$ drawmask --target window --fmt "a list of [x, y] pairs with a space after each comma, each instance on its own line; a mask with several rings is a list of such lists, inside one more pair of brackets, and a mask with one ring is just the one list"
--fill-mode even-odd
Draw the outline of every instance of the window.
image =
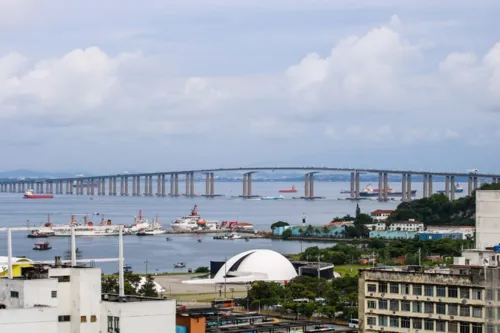
[[116, 332], [119, 332], [119, 327], [120, 329], [119, 322], [119, 317], [114, 317], [114, 327]]
[[399, 317], [391, 316], [390, 319], [390, 327], [399, 328]]
[[70, 282], [70, 276], [58, 276], [57, 278], [59, 283], [64, 282]]
[[387, 310], [388, 308], [388, 301], [386, 300], [379, 300], [379, 309], [382, 310]]
[[401, 304], [401, 311], [410, 312], [411, 310], [411, 302], [409, 301], [402, 301]]
[[434, 320], [427, 319], [426, 318], [425, 323], [424, 329], [430, 331], [434, 331]]
[[387, 293], [388, 289], [387, 287], [387, 283], [383, 282], [380, 282], [379, 285], [379, 292], [382, 293]]
[[448, 322], [448, 332], [451, 333], [458, 333], [458, 327], [457, 322]]
[[436, 323], [436, 331], [439, 332], [446, 332], [446, 322], [442, 320], [437, 320]]
[[453, 316], [458, 315], [458, 305], [454, 304], [449, 304], [448, 307], [448, 315], [449, 315]]
[[120, 328], [119, 325], [119, 317], [108, 316], [108, 331], [113, 331], [118, 333]]
[[481, 289], [473, 288], [472, 291], [472, 299], [475, 300], [481, 300], [482, 298], [482, 293]]
[[448, 287], [448, 297], [451, 298], [457, 298], [458, 296], [458, 288], [456, 287]]
[[391, 283], [390, 286], [390, 293], [399, 294], [399, 284], [395, 283]]
[[460, 298], [467, 299], [471, 298], [470, 297], [470, 292], [469, 288], [460, 288]]
[[376, 301], [370, 300], [367, 303], [367, 307], [370, 309], [376, 309]]
[[367, 291], [372, 293], [377, 291], [377, 286], [374, 284], [368, 284], [367, 289], [369, 290]]
[[433, 314], [434, 312], [434, 303], [431, 303], [428, 302], [424, 303], [424, 312], [428, 314]]
[[486, 326], [486, 333], [496, 333], [495, 326], [490, 324]]
[[439, 297], [446, 297], [446, 287], [444, 286], [436, 286], [436, 296]]
[[464, 316], [469, 317], [470, 315], [470, 307], [466, 305], [461, 305], [460, 308], [460, 316]]
[[408, 284], [403, 284], [402, 283], [401, 288], [403, 295], [409, 295], [410, 293], [410, 285]]
[[483, 328], [482, 324], [474, 323], [472, 325], [472, 333], [483, 333]]
[[499, 300], [500, 302], [500, 288], [497, 292], [497, 300]]
[[96, 322], [97, 320], [96, 315], [91, 315], [91, 322]]
[[108, 316], [108, 332], [113, 329], [113, 318], [112, 316]]
[[57, 298], [57, 291], [51, 291], [51, 297], [53, 298]]
[[489, 307], [487, 308], [486, 309], [486, 316], [487, 318], [491, 318], [493, 320], [495, 319], [494, 315], [494, 311], [493, 308]]
[[486, 293], [486, 300], [489, 301], [493, 301], [494, 299], [494, 295], [493, 290], [487, 290]]
[[85, 316], [81, 316], [81, 321], [82, 323], [86, 323], [87, 321], [87, 317]]
[[68, 322], [70, 321], [70, 317], [69, 315], [65, 315], [63, 316], [58, 316], [58, 322]]
[[422, 286], [420, 285], [413, 285], [413, 295], [417, 296], [421, 296], [422, 294]]
[[470, 333], [470, 324], [466, 322], [461, 322], [460, 325], [460, 333]]
[[422, 303], [420, 302], [413, 302], [413, 312], [416, 313], [421, 313], [422, 311]]
[[387, 326], [387, 316], [380, 315], [378, 316], [379, 326]]
[[500, 320], [500, 307], [498, 308], [497, 309], [497, 318], [499, 318]]
[[446, 305], [442, 303], [437, 303], [436, 306], [436, 313], [439, 314], [444, 314], [442, 315], [446, 314]]
[[19, 292], [15, 291], [10, 291], [10, 297], [13, 298], [19, 298]]
[[376, 319], [378, 318], [374, 317], [367, 317], [367, 321], [368, 325], [375, 326], [377, 321]]
[[413, 317], [412, 322], [413, 329], [420, 329], [418, 330], [422, 329], [422, 319], [418, 318], [414, 318]]
[[424, 295], [427, 296], [431, 296], [431, 298], [434, 294], [434, 286], [430, 285], [425, 285], [424, 288]]
[[482, 308], [480, 307], [472, 307], [472, 316], [476, 318], [481, 318], [482, 316]]
[[390, 310], [393, 311], [399, 311], [399, 301], [397, 300], [390, 300]]
[[410, 328], [410, 318], [406, 317], [402, 317], [404, 318], [401, 318], [401, 328]]

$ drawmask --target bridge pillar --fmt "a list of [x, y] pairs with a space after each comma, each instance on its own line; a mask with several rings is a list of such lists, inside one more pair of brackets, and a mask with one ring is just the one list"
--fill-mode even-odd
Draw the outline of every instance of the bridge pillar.
[[406, 174], [402, 174], [402, 201], [406, 201], [407, 200], [407, 196], [406, 181]]
[[124, 178], [122, 175], [120, 178], [120, 196], [124, 196], [125, 189]]
[[95, 181], [93, 178], [89, 180], [90, 189], [91, 189], [90, 193], [93, 197], [94, 196], [95, 190]]
[[125, 176], [124, 179], [125, 187], [124, 196], [128, 196], [129, 194], [129, 181], [128, 176]]
[[447, 175], [445, 177], [445, 194], [448, 199], [450, 196], [450, 177], [451, 176]]
[[179, 175], [177, 174], [175, 174], [174, 178], [175, 182], [174, 187], [174, 196], [178, 196], [179, 194]]
[[170, 190], [169, 195], [172, 196], [174, 195], [174, 175], [172, 174], [170, 174]]
[[383, 200], [384, 193], [383, 182], [383, 175], [384, 174], [380, 173], [378, 175], [378, 200], [381, 201]]
[[137, 195], [136, 192], [136, 176], [132, 176], [132, 196], [136, 196]]
[[211, 197], [214, 197], [215, 195], [215, 180], [214, 173], [212, 172], [210, 177], [212, 178], [210, 180], [211, 184], [210, 193]]
[[407, 174], [407, 201], [411, 201], [412, 199], [412, 189], [411, 174]]
[[433, 194], [433, 175], [428, 175], [428, 196], [432, 196]]
[[478, 188], [478, 178], [476, 175], [474, 178], [474, 190], [477, 190]]
[[306, 175], [305, 173], [304, 186], [304, 195], [305, 199], [309, 198], [310, 196], [310, 192], [309, 194], [310, 187], [309, 183], [310, 179], [310, 175], [308, 172]]
[[162, 177], [161, 175], [157, 175], [157, 189], [156, 196], [161, 196], [162, 184]]
[[310, 174], [309, 185], [309, 191], [310, 199], [314, 199], [315, 198], [314, 187], [314, 173], [312, 173]]
[[11, 192], [16, 193], [16, 183], [11, 184], [13, 185], [13, 191]]
[[189, 173], [186, 173], [185, 178], [185, 185], [186, 189], [185, 190], [185, 196], [190, 196], [190, 187], [189, 180], [190, 182]]
[[252, 173], [249, 173], [248, 176], [247, 180], [248, 180], [247, 190], [248, 192], [248, 197], [251, 197], [252, 195]]
[[148, 195], [151, 196], [153, 195], [153, 177], [151, 174], [149, 177], [149, 191]]
[[423, 197], [426, 198], [429, 196], [428, 193], [428, 176], [429, 175], [425, 174], [423, 176]]
[[161, 184], [162, 182], [161, 191], [161, 196], [164, 197], [166, 196], [166, 178], [164, 174], [161, 177]]
[[146, 175], [144, 181], [145, 185], [144, 186], [144, 196], [149, 196], [149, 176]]
[[358, 172], [356, 172], [355, 177], [356, 177], [355, 182], [355, 197], [357, 201], [360, 197], [360, 173]]
[[194, 173], [190, 173], [190, 194], [191, 196], [195, 196], [194, 179]]
[[450, 200], [455, 200], [455, 176], [452, 175], [450, 179], [451, 179], [451, 183], [450, 196]]
[[383, 198], [384, 196], [384, 201], [388, 201], [389, 191], [388, 178], [388, 174], [386, 173], [384, 173], [383, 178], [384, 176], [384, 181], [383, 179], [384, 184], [383, 189], [384, 189]]
[[469, 176], [468, 179], [468, 195], [469, 197], [472, 193], [472, 189], [473, 191], [472, 186], [473, 186], [472, 183], [472, 177]]
[[351, 172], [350, 181], [350, 195], [351, 199], [355, 199], [356, 198], [355, 191], [355, 173], [353, 172]]
[[101, 188], [101, 192], [102, 196], [105, 196], [106, 194], [106, 179], [104, 176], [101, 180], [101, 185], [100, 183]]
[[137, 196], [141, 196], [141, 184], [140, 186], [141, 180], [141, 176], [137, 176], [136, 190], [136, 194]]
[[116, 196], [117, 194], [117, 178], [115, 177], [113, 177], [113, 196]]

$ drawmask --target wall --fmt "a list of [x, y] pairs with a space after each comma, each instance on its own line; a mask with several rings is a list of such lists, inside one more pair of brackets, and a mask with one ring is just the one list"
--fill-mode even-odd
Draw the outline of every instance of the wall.
[[57, 309], [53, 308], [33, 308], [29, 309], [22, 309], [0, 310], [0, 332], [5, 333], [29, 333], [33, 332], [48, 333], [59, 333], [57, 322]]
[[476, 191], [476, 248], [481, 249], [493, 246], [500, 243], [500, 191]]
[[175, 332], [176, 328], [176, 304], [175, 300], [164, 300], [158, 301], [133, 302], [127, 303], [109, 302], [103, 301], [101, 305], [101, 332], [107, 332], [107, 316], [114, 316], [120, 318], [120, 333], [131, 333], [144, 332], [147, 327], [147, 332]]
[[369, 236], [370, 238], [374, 238], [395, 239], [412, 239], [418, 235], [418, 233], [416, 232], [396, 231], [370, 231]]
[[[20, 280], [16, 279], [11, 280], [2, 278], [0, 281], [0, 289], [2, 293], [0, 296], [0, 304], [4, 304], [8, 309], [15, 308], [31, 308], [37, 305], [44, 305], [54, 307], [58, 306], [57, 298], [51, 298], [51, 290], [57, 290], [57, 280], [53, 279]], [[19, 294], [19, 298], [10, 298], [10, 291], [17, 291]]]
[[419, 240], [439, 240], [445, 238], [450, 238], [456, 240], [466, 239], [462, 233], [420, 233], [419, 236]]
[[178, 325], [187, 327], [188, 333], [205, 333], [206, 329], [206, 318], [204, 317], [197, 318], [185, 316], [178, 315], [176, 318], [176, 324]]

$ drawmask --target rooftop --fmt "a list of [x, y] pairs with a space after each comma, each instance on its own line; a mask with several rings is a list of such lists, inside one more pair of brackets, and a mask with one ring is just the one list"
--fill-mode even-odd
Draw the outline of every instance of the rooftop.
[[379, 210], [372, 211], [371, 214], [389, 214], [393, 212], [395, 210], [387, 210], [377, 209]]
[[102, 294], [100, 298], [104, 301], [110, 302], [125, 303], [139, 302], [156, 301], [164, 301], [168, 299], [166, 298], [145, 297], [141, 296], [134, 296], [128, 295], [120, 297], [118, 294]]

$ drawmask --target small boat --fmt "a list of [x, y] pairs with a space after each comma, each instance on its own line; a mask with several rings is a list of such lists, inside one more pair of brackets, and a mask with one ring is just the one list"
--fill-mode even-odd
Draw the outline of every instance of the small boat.
[[249, 239], [248, 237], [244, 239], [246, 240], [244, 241], [247, 241], [248, 243]]
[[[455, 186], [455, 193], [461, 193], [465, 190], [457, 183]], [[438, 190], [437, 193], [446, 193], [446, 190]]]
[[285, 198], [282, 196], [275, 197], [273, 196], [268, 196], [264, 197], [261, 197], [260, 200], [282, 200]]
[[51, 247], [49, 242], [38, 242], [40, 243], [35, 243], [33, 250], [42, 251], [49, 250], [53, 247]]
[[46, 231], [32, 230], [30, 234], [27, 235], [28, 238], [44, 238], [51, 237], [55, 235], [55, 233], [51, 231]]
[[23, 198], [26, 199], [45, 199], [51, 198], [55, 197], [51, 194], [35, 194], [33, 190], [29, 189], [31, 190], [26, 191], [24, 194]]
[[174, 263], [174, 268], [185, 268], [186, 264], [183, 262], [179, 262], [175, 264]]
[[168, 237], [166, 237], [167, 242], [168, 241], [172, 241], [172, 238]]
[[279, 190], [279, 193], [296, 193], [297, 191], [294, 185], [293, 185], [291, 189], [285, 189]]
[[197, 242], [200, 243], [203, 241], [200, 239], [198, 239]]

